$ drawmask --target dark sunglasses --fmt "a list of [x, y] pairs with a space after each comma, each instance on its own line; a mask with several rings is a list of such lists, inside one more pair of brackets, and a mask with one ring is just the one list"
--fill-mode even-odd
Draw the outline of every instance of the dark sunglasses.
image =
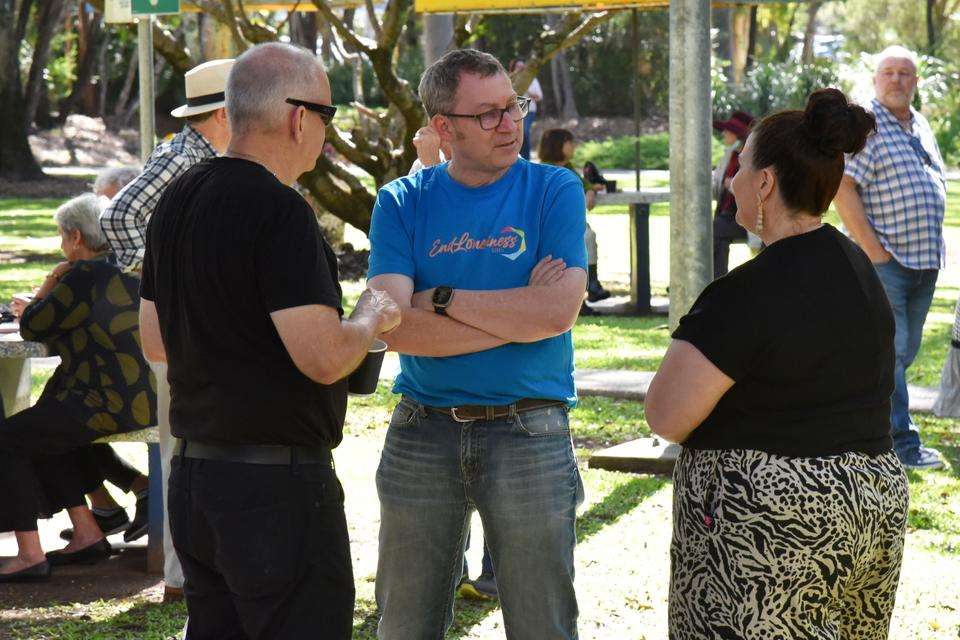
[[919, 138], [910, 135], [909, 143], [920, 159], [928, 166], [932, 166], [933, 163], [931, 158], [927, 151], [923, 147]]
[[337, 108], [333, 106], [320, 104], [292, 98], [287, 98], [285, 102], [294, 106], [301, 106], [308, 110], [318, 113], [325, 124], [329, 125], [337, 112]]

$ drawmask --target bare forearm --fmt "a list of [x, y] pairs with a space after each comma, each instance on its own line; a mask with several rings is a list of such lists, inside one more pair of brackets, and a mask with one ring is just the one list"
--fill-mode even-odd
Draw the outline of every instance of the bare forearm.
[[437, 357], [455, 356], [483, 351], [500, 346], [509, 342], [490, 334], [452, 319], [441, 316], [434, 312], [408, 307], [402, 309], [402, 321], [399, 327], [384, 338], [391, 350], [407, 355]]
[[447, 311], [452, 318], [493, 335], [512, 342], [534, 342], [561, 334], [569, 330], [575, 322], [582, 300], [582, 292], [578, 297], [570, 292], [551, 287], [527, 287], [494, 291], [457, 290], [453, 300]]
[[867, 219], [864, 207], [861, 199], [855, 188], [846, 184], [842, 184], [834, 201], [838, 214], [855, 241], [869, 256], [873, 257], [885, 251], [875, 232]]
[[[338, 343], [328, 353], [328, 359], [325, 364], [328, 370], [328, 377], [334, 380], [340, 380], [348, 375], [357, 368], [367, 353], [376, 335], [378, 324], [377, 318], [373, 316], [362, 316], [344, 320], [341, 324], [339, 335], [337, 339]], [[317, 344], [319, 349], [327, 350], [329, 345]]]

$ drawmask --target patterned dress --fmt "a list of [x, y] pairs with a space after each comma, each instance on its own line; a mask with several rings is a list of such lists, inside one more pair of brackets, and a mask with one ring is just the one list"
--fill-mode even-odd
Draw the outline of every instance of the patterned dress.
[[29, 305], [22, 315], [20, 332], [24, 339], [43, 342], [62, 360], [44, 390], [38, 403], [54, 401], [62, 405], [73, 418], [98, 433], [111, 434], [137, 430], [156, 424], [156, 381], [142, 354], [139, 330], [139, 279], [120, 270], [102, 258], [76, 263], [46, 297]]

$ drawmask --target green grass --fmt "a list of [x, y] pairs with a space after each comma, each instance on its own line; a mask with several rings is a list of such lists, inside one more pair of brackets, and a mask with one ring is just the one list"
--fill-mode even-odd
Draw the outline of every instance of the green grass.
[[[578, 592], [581, 598], [581, 635], [587, 638], [666, 637], [657, 631], [665, 619], [665, 576], [669, 535], [671, 481], [665, 478], [629, 475], [586, 468], [585, 463], [596, 450], [650, 434], [641, 403], [588, 396], [571, 413], [571, 430], [587, 495], [578, 517]], [[891, 637], [907, 640], [956, 640], [960, 615], [960, 499], [960, 422], [920, 414], [916, 419], [926, 444], [939, 448], [951, 463], [951, 470], [908, 474], [912, 496], [908, 524], [909, 563], [904, 569]], [[161, 605], [142, 593], [125, 598], [74, 604], [52, 603], [39, 599], [26, 610], [0, 609], [0, 637], [75, 640], [161, 639], [170, 637], [181, 629], [185, 614], [183, 605]], [[60, 258], [51, 212], [58, 200], [0, 200], [0, 252], [6, 252], [0, 271], [0, 300], [37, 284]], [[665, 318], [588, 318], [580, 319], [574, 329], [578, 368], [656, 369], [669, 341]], [[383, 384], [375, 395], [351, 398], [344, 436], [363, 441], [358, 458], [349, 460], [356, 474], [372, 475], [395, 398]], [[925, 329], [923, 347], [911, 371], [911, 383], [935, 387], [948, 347], [955, 303], [960, 291], [943, 286], [937, 291]], [[494, 604], [458, 601], [450, 639], [503, 637], [499, 610]], [[373, 640], [377, 621], [372, 573], [358, 573], [354, 636], [359, 640]], [[364, 504], [376, 504], [376, 495], [369, 485], [358, 487], [354, 478], [344, 481], [348, 496]], [[952, 182], [948, 224], [960, 225], [960, 186]], [[344, 283], [344, 308], [352, 308], [363, 287], [358, 281]], [[353, 526], [375, 540], [376, 518], [350, 520]], [[37, 398], [51, 371], [34, 369], [32, 392]], [[375, 556], [375, 548], [355, 546], [354, 555]], [[927, 576], [942, 571], [934, 587]]]

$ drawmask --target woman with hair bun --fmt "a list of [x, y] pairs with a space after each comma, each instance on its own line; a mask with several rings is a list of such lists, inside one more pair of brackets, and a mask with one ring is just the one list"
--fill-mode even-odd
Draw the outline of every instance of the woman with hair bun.
[[890, 399], [894, 384], [894, 320], [885, 292], [866, 254], [822, 218], [843, 179], [845, 153], [857, 154], [876, 125], [873, 116], [833, 88], [812, 93], [804, 110], [784, 111], [765, 118], [751, 133], [740, 156], [741, 167], [732, 182], [739, 224], [761, 237], [766, 247], [759, 255], [708, 286], [681, 322], [646, 397], [646, 418], [654, 432], [683, 446], [675, 468], [669, 616], [670, 639], [729, 638], [747, 639], [798, 638], [877, 640], [887, 637], [902, 557], [909, 488], [902, 467], [891, 449]]

